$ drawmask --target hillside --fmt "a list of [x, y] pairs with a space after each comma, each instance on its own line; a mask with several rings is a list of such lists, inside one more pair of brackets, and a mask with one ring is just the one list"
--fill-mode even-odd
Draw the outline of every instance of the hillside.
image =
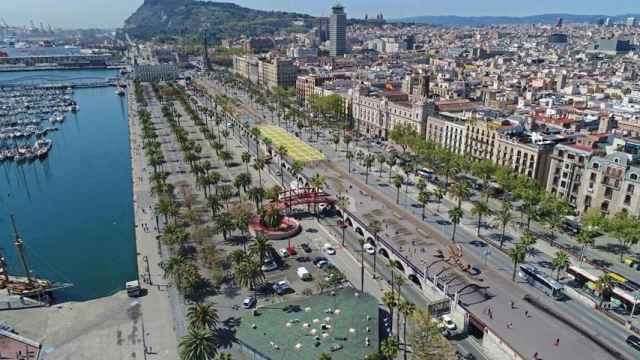
[[208, 29], [209, 36], [215, 39], [221, 39], [225, 37], [243, 35], [252, 36], [301, 27], [293, 23], [297, 21], [303, 21], [305, 29], [311, 26], [313, 18], [307, 15], [275, 11], [264, 11], [245, 8], [232, 3], [189, 0], [147, 0], [126, 20], [123, 30], [133, 37], [145, 39], [161, 35], [191, 35], [202, 32], [204, 28]]
[[633, 16], [637, 17], [639, 15], [618, 15], [614, 16], [602, 15], [586, 15], [564, 14], [543, 14], [521, 17], [499, 16], [485, 16], [473, 17], [451, 16], [420, 16], [398, 19], [397, 21], [405, 22], [420, 23], [443, 26], [484, 26], [514, 24], [555, 24], [558, 18], [562, 18], [565, 23], [594, 23], [601, 19], [609, 17], [616, 22], [624, 20], [626, 17]]

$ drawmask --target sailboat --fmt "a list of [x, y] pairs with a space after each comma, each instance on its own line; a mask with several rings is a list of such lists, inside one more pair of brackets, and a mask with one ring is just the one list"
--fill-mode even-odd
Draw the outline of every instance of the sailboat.
[[[14, 309], [24, 307], [29, 307], [50, 305], [53, 301], [53, 292], [74, 286], [68, 283], [55, 282], [33, 276], [28, 264], [24, 241], [18, 232], [15, 222], [15, 218], [11, 214], [11, 221], [15, 237], [14, 243], [22, 269], [25, 275], [23, 276], [13, 276], [9, 274], [5, 257], [0, 252], [0, 305], [14, 303], [10, 308]], [[20, 302], [15, 302], [17, 297]]]

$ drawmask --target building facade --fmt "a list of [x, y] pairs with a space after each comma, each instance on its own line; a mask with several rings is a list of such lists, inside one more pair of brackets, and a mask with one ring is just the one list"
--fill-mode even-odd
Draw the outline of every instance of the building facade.
[[341, 56], [347, 53], [346, 34], [346, 14], [343, 7], [339, 5], [337, 5], [332, 8], [332, 14], [330, 18], [329, 25], [330, 54], [330, 56], [335, 57]]
[[260, 58], [253, 56], [235, 56], [233, 62], [233, 71], [238, 75], [260, 85], [262, 85], [270, 89], [278, 86], [285, 87], [296, 86], [297, 68], [291, 60], [278, 58]]
[[357, 86], [353, 92], [352, 101], [354, 123], [361, 133], [380, 138], [387, 138], [391, 130], [395, 127], [401, 125], [405, 126], [410, 125], [419, 135], [424, 136], [428, 117], [433, 111], [433, 104], [428, 102], [424, 99], [409, 99], [408, 94], [398, 93], [385, 93], [374, 96], [369, 96], [367, 89], [362, 86]]

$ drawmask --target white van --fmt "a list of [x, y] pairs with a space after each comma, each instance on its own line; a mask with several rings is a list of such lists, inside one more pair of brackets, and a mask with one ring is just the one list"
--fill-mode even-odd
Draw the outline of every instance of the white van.
[[298, 275], [300, 279], [304, 281], [311, 280], [311, 275], [308, 270], [304, 267], [301, 267], [297, 268], [297, 275]]

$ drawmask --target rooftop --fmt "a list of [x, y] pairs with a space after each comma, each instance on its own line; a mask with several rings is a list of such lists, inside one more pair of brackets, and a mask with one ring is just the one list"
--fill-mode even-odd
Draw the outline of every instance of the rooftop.
[[[282, 303], [257, 309], [258, 316], [249, 311], [243, 318], [236, 334], [237, 339], [266, 358], [283, 360], [316, 359], [323, 353], [330, 354], [333, 360], [363, 359], [367, 355], [377, 351], [379, 339], [378, 320], [378, 301], [370, 295], [361, 293], [352, 288], [337, 290], [334, 296], [329, 292], [300, 300]], [[365, 345], [368, 337], [369, 345]]]

